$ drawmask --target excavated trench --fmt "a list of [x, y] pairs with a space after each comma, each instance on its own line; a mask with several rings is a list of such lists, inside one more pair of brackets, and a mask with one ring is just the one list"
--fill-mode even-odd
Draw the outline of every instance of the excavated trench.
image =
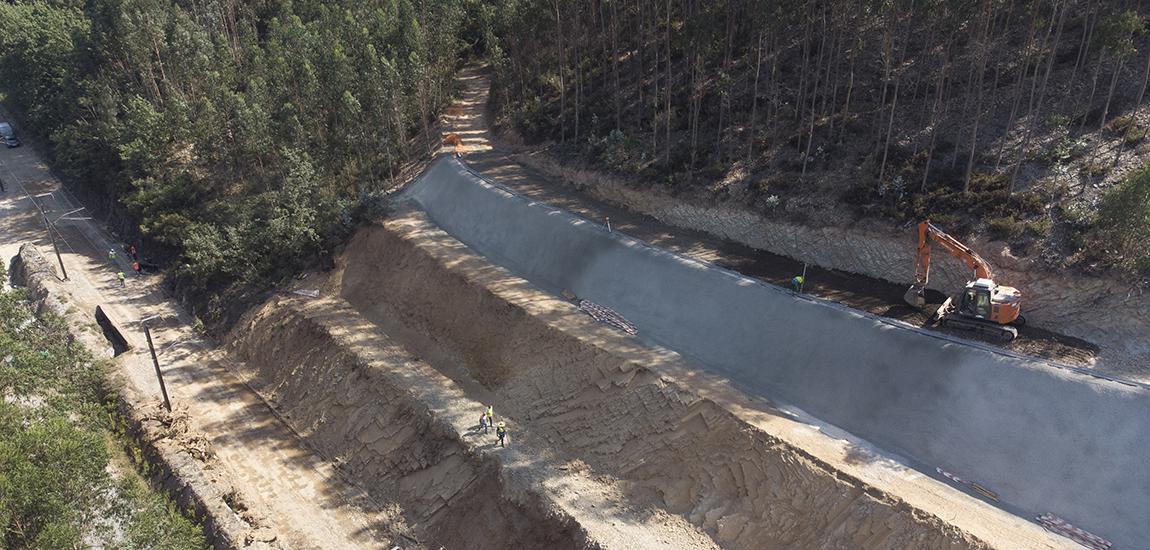
[[566, 302], [556, 300], [479, 257], [428, 222], [420, 211], [405, 211], [378, 226], [364, 229], [346, 246], [332, 292], [338, 292], [353, 307], [447, 376], [465, 384], [475, 381], [494, 393], [496, 410], [547, 440], [555, 450], [583, 461], [597, 473], [619, 481], [630, 504], [680, 514], [726, 548], [803, 547], [844, 548], [982, 548], [985, 544], [935, 518], [827, 467], [814, 457], [750, 426], [716, 403], [700, 396], [660, 372], [682, 369], [675, 354], [646, 347], [592, 323]]
[[[230, 346], [250, 387], [262, 395], [312, 448], [337, 464], [340, 471], [370, 495], [391, 516], [382, 528], [392, 533], [403, 548], [454, 548], [501, 549], [513, 547], [571, 549], [594, 548], [576, 523], [542, 504], [536, 494], [508, 487], [495, 462], [480, 455], [467, 445], [451, 419], [440, 411], [448, 395], [419, 393], [418, 385], [437, 382], [430, 377], [420, 378], [420, 362], [364, 322], [353, 326], [358, 316], [337, 300], [305, 300], [301, 298], [277, 298], [246, 316], [234, 329]], [[371, 353], [354, 354], [355, 339], [370, 338]]]

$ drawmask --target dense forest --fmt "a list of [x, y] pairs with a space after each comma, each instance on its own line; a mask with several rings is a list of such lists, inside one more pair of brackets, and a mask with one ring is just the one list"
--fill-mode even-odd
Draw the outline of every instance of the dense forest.
[[488, 52], [497, 74], [500, 124], [529, 140], [555, 142], [555, 151], [638, 180], [663, 185], [686, 196], [732, 199], [818, 224], [879, 217], [902, 223], [930, 216], [962, 233], [985, 228], [993, 237], [1029, 243], [1042, 240], [1079, 264], [1100, 262], [1150, 270], [1150, 257], [1144, 244], [1150, 222], [1130, 234], [1131, 220], [1150, 220], [1150, 206], [1124, 200], [1147, 195], [1150, 184], [1140, 166], [1150, 154], [1144, 108], [1150, 65], [1145, 9], [1139, 2], [1095, 0], [863, 0], [794, 2], [774, 0], [503, 0], [496, 3]]
[[425, 155], [439, 139], [433, 122], [454, 93], [454, 73], [469, 57], [484, 56], [493, 67], [496, 122], [530, 140], [553, 142], [555, 153], [680, 193], [685, 200], [720, 198], [814, 225], [878, 218], [903, 223], [929, 216], [960, 234], [979, 230], [1024, 248], [1038, 242], [1064, 265], [1098, 265], [1150, 270], [1150, 203], [1150, 170], [1141, 169], [1150, 152], [1144, 108], [1150, 67], [1145, 11], [1137, 2], [1086, 0], [872, 0], [792, 2], [773, 0], [381, 0], [323, 2], [316, 0], [17, 0], [0, 4], [0, 95], [42, 144], [55, 170], [123, 239], [143, 243], [144, 255], [164, 261], [177, 292], [208, 322], [329, 252], [359, 221], [375, 214], [378, 191], [394, 185], [404, 164]]
[[457, 0], [290, 1], [53, 0], [0, 3], [0, 87], [7, 105], [23, 115], [26, 128], [42, 137], [54, 168], [104, 218], [128, 240], [137, 226], [147, 244], [145, 254], [166, 255], [179, 293], [211, 308], [198, 313], [210, 319], [233, 295], [266, 286], [323, 253], [350, 229], [374, 191], [389, 187], [403, 161], [427, 153], [436, 114], [450, 98], [454, 76], [465, 42], [468, 2]]

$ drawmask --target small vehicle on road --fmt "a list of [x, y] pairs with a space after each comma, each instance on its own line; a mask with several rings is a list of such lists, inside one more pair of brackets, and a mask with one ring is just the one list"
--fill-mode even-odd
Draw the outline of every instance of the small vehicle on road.
[[9, 148], [19, 147], [22, 144], [16, 136], [14, 131], [10, 124], [6, 122], [0, 122], [0, 137]]

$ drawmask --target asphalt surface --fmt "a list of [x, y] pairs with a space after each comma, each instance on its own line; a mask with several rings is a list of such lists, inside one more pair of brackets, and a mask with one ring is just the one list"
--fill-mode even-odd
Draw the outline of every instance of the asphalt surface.
[[1030, 519], [1050, 512], [1113, 542], [1116, 548], [1145, 548], [1150, 536], [1150, 391], [1142, 387], [1108, 380], [935, 333], [812, 298], [663, 250], [478, 178], [459, 162], [445, 156], [403, 194], [421, 205], [434, 222], [475, 251], [555, 295], [564, 290], [614, 309], [638, 327], [639, 337], [677, 351], [705, 369], [726, 377], [745, 391], [789, 405], [865, 439], [931, 476], [936, 466], [996, 492], [1002, 508]]

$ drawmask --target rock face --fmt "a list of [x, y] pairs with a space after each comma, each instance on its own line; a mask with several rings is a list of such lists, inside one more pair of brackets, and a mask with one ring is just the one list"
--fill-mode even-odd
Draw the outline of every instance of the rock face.
[[[883, 232], [845, 227], [810, 227], [769, 219], [739, 206], [722, 204], [689, 204], [656, 189], [639, 190], [597, 174], [571, 178], [584, 190], [597, 198], [649, 215], [670, 225], [712, 234], [735, 242], [825, 268], [846, 271], [888, 281], [908, 284], [914, 277], [916, 235], [912, 227], [903, 232]], [[966, 243], [992, 263], [998, 281], [1020, 288], [1024, 296], [1024, 312], [1029, 322], [1060, 333], [1090, 341], [1102, 347], [1098, 366], [1144, 380], [1150, 379], [1144, 366], [1150, 359], [1150, 290], [1116, 277], [1095, 277], [1050, 271], [1050, 267], [1036, 266], [1012, 256], [1003, 244], [978, 240]], [[972, 277], [969, 268], [944, 252], [933, 255], [930, 287], [948, 293], [960, 288]], [[518, 156], [526, 164], [546, 162]]]

